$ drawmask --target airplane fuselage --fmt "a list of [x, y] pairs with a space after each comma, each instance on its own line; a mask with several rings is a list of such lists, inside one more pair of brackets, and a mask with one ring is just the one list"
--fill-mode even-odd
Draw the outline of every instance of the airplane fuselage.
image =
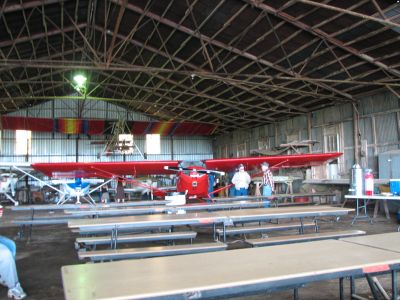
[[194, 171], [187, 174], [183, 172], [179, 172], [177, 176], [177, 192], [181, 192], [186, 193], [189, 199], [208, 198], [209, 178], [207, 174], [200, 174]]

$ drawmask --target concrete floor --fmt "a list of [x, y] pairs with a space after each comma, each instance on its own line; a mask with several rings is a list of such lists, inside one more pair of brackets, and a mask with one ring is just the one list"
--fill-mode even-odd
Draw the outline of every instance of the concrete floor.
[[[78, 260], [74, 246], [75, 234], [71, 233], [65, 225], [53, 225], [49, 226], [37, 226], [33, 228], [33, 236], [30, 242], [17, 239], [17, 266], [21, 283], [28, 295], [28, 299], [49, 300], [64, 298], [60, 270], [61, 266], [82, 263]], [[365, 221], [359, 221], [351, 227], [352, 215], [341, 218], [337, 223], [329, 220], [320, 223], [321, 231], [342, 230], [351, 228], [365, 231], [369, 234], [373, 234], [396, 231], [398, 226], [394, 214], [390, 221], [380, 216], [371, 224]], [[299, 290], [299, 299], [338, 299], [338, 280], [310, 284]], [[282, 291], [266, 295], [258, 295], [246, 297], [241, 299], [292, 299], [293, 291]], [[357, 281], [357, 293], [371, 299], [366, 280], [361, 279]], [[16, 238], [17, 228], [8, 228], [0, 227], [0, 235]], [[198, 238], [201, 242], [210, 240], [210, 231], [203, 228], [199, 230]], [[230, 249], [236, 248], [247, 247], [238, 239], [229, 239]], [[390, 292], [390, 276], [384, 276], [380, 282]], [[0, 299], [7, 299], [7, 289], [0, 286]], [[345, 280], [345, 291], [346, 299], [349, 299], [349, 282]], [[282, 231], [276, 234], [282, 235]]]

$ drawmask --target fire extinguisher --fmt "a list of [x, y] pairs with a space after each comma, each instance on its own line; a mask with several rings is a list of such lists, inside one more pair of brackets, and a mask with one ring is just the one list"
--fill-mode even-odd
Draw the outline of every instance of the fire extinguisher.
[[374, 189], [374, 177], [371, 169], [367, 169], [366, 168], [364, 177], [365, 183], [365, 195], [373, 195]]

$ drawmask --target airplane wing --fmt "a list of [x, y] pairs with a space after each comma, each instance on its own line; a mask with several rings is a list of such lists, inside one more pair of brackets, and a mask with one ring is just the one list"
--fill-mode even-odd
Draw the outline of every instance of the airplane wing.
[[112, 162], [64, 163], [33, 163], [32, 167], [49, 177], [58, 178], [89, 178], [93, 177], [98, 178], [110, 178], [117, 175], [118, 176], [132, 175], [136, 176], [158, 174], [174, 174], [174, 172], [164, 169], [165, 166], [174, 167], [178, 167], [179, 161], [174, 161], [142, 161], [120, 162]]
[[220, 159], [213, 159], [205, 160], [204, 162], [207, 168], [207, 169], [211, 169], [225, 171], [227, 172], [232, 171], [240, 164], [243, 164], [247, 170], [260, 169], [260, 164], [263, 162], [267, 162], [270, 164], [270, 168], [274, 169], [285, 168], [297, 168], [320, 165], [326, 162], [333, 160], [343, 154], [335, 151], [335, 153], [302, 154], [290, 155], [263, 156], [255, 157], [226, 158]]

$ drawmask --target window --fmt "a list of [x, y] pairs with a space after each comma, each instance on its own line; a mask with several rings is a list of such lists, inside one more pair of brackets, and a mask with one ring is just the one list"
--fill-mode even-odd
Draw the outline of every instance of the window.
[[327, 152], [339, 152], [340, 150], [340, 143], [339, 136], [338, 131], [339, 133], [339, 127], [337, 126], [331, 126], [324, 128], [324, 151]]
[[336, 134], [328, 134], [330, 135], [325, 135], [324, 140], [325, 148], [325, 152], [338, 152], [339, 150], [338, 135]]
[[31, 154], [31, 131], [21, 130], [16, 130], [16, 133], [15, 138], [16, 136], [15, 151], [16, 155], [26, 155]]
[[146, 150], [147, 154], [160, 154], [161, 152], [160, 138], [160, 134], [147, 134], [146, 137]]

